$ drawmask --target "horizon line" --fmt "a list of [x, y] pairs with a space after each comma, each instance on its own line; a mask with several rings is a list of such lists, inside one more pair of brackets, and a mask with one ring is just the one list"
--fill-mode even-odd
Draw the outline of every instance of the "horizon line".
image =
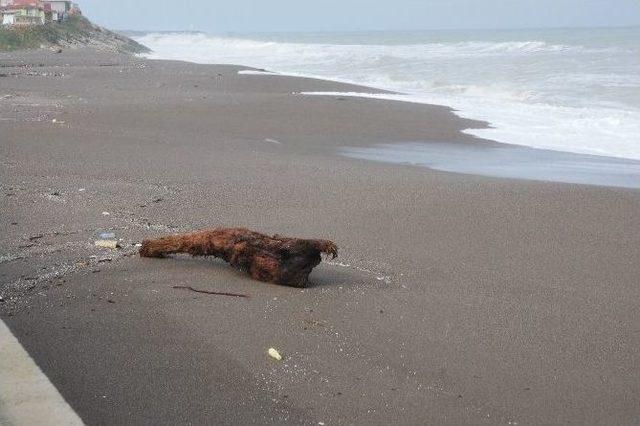
[[441, 31], [514, 31], [537, 30], [570, 30], [593, 29], [627, 29], [640, 28], [640, 24], [632, 25], [614, 25], [608, 26], [604, 25], [590, 26], [547, 26], [537, 27], [533, 26], [529, 27], [500, 27], [496, 28], [480, 27], [454, 28], [402, 29], [334, 29], [330, 30], [324, 29], [301, 29], [273, 30], [230, 30], [210, 31], [198, 29], [170, 29], [142, 30], [127, 28], [110, 28], [111, 30], [120, 32], [157, 33], [193, 33], [216, 34], [262, 34], [285, 33], [341, 33], [388, 32], [405, 33], [418, 32]]

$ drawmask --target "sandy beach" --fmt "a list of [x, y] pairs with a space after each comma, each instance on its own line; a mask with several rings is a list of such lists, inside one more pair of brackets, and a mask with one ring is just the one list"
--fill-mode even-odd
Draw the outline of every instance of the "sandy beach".
[[[156, 61], [78, 49], [57, 54], [41, 51], [0, 54], [0, 217], [0, 317], [86, 424], [567, 424], [632, 424], [640, 419], [640, 190], [487, 177], [339, 156], [340, 148], [414, 142], [496, 146], [461, 132], [489, 124], [459, 118], [447, 107], [336, 96], [303, 96], [300, 92], [372, 92], [368, 89], [325, 81], [290, 77], [237, 74], [248, 67]], [[179, 258], [162, 260], [139, 259], [135, 245], [144, 238], [218, 226], [244, 226], [264, 232], [334, 240], [340, 248], [340, 258], [322, 264], [311, 276], [313, 285], [302, 290], [255, 282], [219, 261]], [[113, 252], [93, 246], [100, 232], [115, 232], [123, 248]], [[174, 289], [181, 286], [249, 294], [249, 299], [226, 298]], [[271, 346], [283, 352], [282, 363], [266, 356]]]

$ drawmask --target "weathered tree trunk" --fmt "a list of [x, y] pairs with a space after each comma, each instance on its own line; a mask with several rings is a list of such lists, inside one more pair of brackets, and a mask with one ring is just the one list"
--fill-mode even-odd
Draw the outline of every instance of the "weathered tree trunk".
[[270, 236], [242, 228], [217, 228], [217, 229], [201, 231], [187, 234], [167, 236], [157, 239], [143, 241], [140, 253], [141, 257], [162, 258], [172, 254], [183, 253], [195, 256], [212, 256], [223, 259], [234, 267], [246, 271], [256, 280], [297, 287], [306, 287], [310, 273], [321, 261], [321, 253], [337, 258], [337, 247], [333, 242], [325, 240], [311, 240], [282, 237], [278, 235]]

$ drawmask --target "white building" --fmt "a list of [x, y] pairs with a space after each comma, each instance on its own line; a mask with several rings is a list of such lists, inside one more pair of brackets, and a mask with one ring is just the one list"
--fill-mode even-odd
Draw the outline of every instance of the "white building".
[[14, 25], [15, 23], [15, 18], [16, 12], [14, 11], [2, 11], [0, 13], [2, 16], [2, 25]]
[[65, 14], [71, 10], [73, 5], [72, 1], [56, 0], [45, 0], [41, 2], [45, 5], [49, 4], [52, 12], [57, 12], [61, 16]]
[[36, 0], [14, 0], [2, 8], [1, 12], [3, 25], [14, 26], [44, 25], [46, 22], [46, 14], [41, 4]]
[[52, 22], [63, 22], [69, 16], [82, 14], [78, 5], [68, 0], [0, 0], [0, 21], [4, 26], [35, 25], [41, 25]]

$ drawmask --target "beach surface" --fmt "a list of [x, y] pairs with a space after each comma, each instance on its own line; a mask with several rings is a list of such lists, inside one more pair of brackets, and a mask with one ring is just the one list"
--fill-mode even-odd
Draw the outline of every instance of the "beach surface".
[[[631, 424], [640, 420], [640, 190], [489, 177], [343, 157], [340, 150], [386, 145], [436, 142], [454, 147], [498, 145], [464, 134], [461, 130], [488, 124], [459, 118], [447, 107], [338, 96], [303, 96], [301, 92], [372, 92], [364, 88], [325, 81], [237, 72], [248, 68], [148, 60], [72, 49], [59, 54], [41, 51], [0, 54], [0, 217], [0, 317], [75, 412], [88, 424]], [[216, 260], [181, 257], [161, 260], [139, 259], [135, 245], [144, 238], [217, 226], [243, 226], [267, 233], [334, 240], [340, 248], [340, 257], [315, 269], [308, 289], [295, 289], [256, 282]], [[101, 233], [115, 233], [122, 248], [112, 252], [93, 245]], [[194, 293], [173, 286], [248, 294], [248, 300]], [[282, 362], [270, 358], [266, 352], [273, 347], [283, 354]]]

